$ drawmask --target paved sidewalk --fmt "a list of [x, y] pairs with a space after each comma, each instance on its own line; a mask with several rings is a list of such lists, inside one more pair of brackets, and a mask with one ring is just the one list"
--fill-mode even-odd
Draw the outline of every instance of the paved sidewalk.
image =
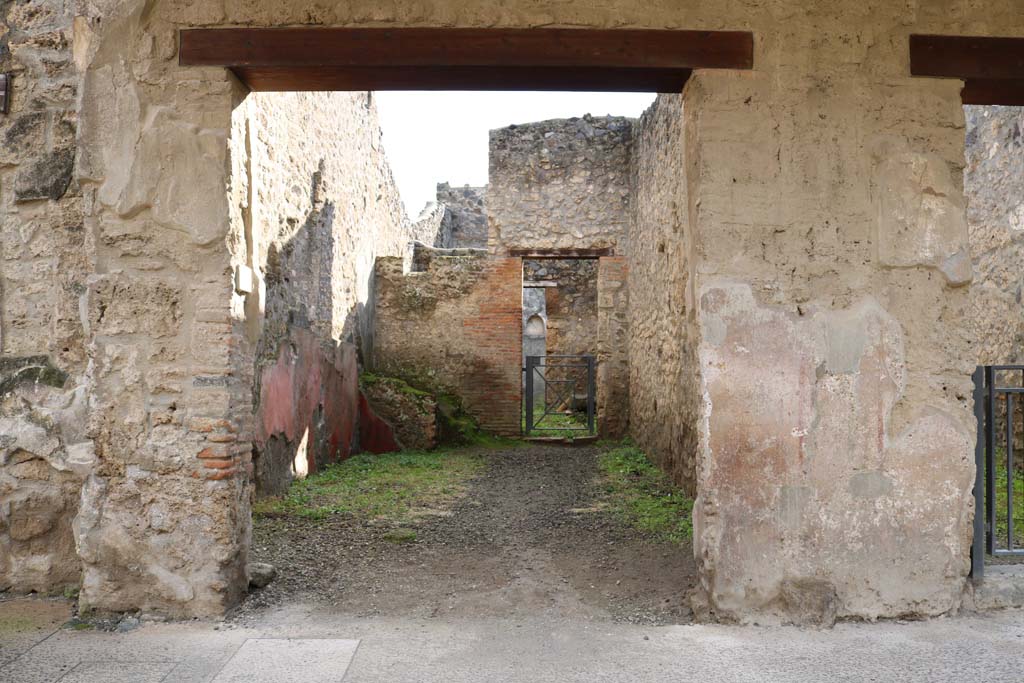
[[200, 622], [144, 625], [125, 634], [56, 628], [52, 603], [20, 601], [19, 615], [38, 612], [44, 628], [36, 630], [21, 616], [12, 621], [12, 602], [0, 603], [0, 682], [124, 683], [260, 681], [318, 683], [322, 681], [368, 682], [433, 681], [449, 683], [488, 681], [697, 681], [701, 683], [796, 682], [1024, 681], [1024, 612], [1014, 611], [910, 623], [842, 624], [829, 631], [783, 627], [733, 627], [698, 625], [651, 627], [584, 620], [494, 620], [368, 619], [341, 617], [297, 607], [271, 612], [249, 627]]

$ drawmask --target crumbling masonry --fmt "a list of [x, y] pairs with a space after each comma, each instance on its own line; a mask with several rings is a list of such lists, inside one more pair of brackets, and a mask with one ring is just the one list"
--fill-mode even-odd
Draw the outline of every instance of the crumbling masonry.
[[[632, 131], [627, 193], [615, 220], [626, 229], [601, 267], [608, 289], [599, 305], [607, 371], [628, 376], [630, 432], [696, 496], [694, 548], [701, 572], [697, 604], [718, 618], [744, 620], [935, 615], [958, 609], [968, 570], [973, 508], [971, 372], [979, 359], [1013, 361], [972, 323], [972, 310], [996, 318], [1006, 340], [1020, 320], [1019, 281], [1000, 255], [1020, 256], [1019, 205], [995, 209], [996, 197], [1020, 197], [1019, 158], [985, 151], [1018, 144], [1020, 122], [1006, 111], [987, 117], [961, 107], [960, 81], [908, 77], [907, 36], [911, 33], [1024, 35], [1024, 17], [1016, 0], [916, 3], [834, 1], [610, 3], [484, 2], [182, 2], [178, 0], [35, 1], [5, 4], [0, 69], [15, 74], [10, 113], [0, 120], [0, 202], [3, 211], [0, 286], [0, 588], [48, 591], [79, 584], [84, 606], [185, 615], [221, 615], [244, 591], [254, 469], [311, 467], [359, 447], [347, 398], [336, 412], [330, 402], [353, 391], [358, 355], [374, 348], [372, 272], [377, 256], [395, 256], [419, 228], [398, 213], [366, 94], [296, 95], [292, 108], [247, 92], [225, 69], [178, 66], [178, 30], [198, 26], [540, 26], [741, 29], [754, 33], [753, 71], [695, 71], [681, 95], [663, 97]], [[578, 237], [550, 225], [535, 236], [571, 245]], [[974, 173], [994, 180], [1006, 193], [974, 192]], [[972, 199], [968, 210], [962, 174], [966, 158]], [[252, 462], [254, 449], [277, 459]]]

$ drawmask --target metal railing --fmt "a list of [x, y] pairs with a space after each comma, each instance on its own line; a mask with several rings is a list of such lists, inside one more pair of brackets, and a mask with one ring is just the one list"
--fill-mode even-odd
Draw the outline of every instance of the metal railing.
[[1018, 474], [1015, 464], [1015, 449], [1019, 426], [1016, 421], [1017, 405], [1024, 396], [1024, 365], [995, 365], [978, 367], [974, 374], [974, 408], [978, 426], [978, 435], [975, 454], [976, 478], [974, 487], [975, 505], [974, 536], [972, 547], [972, 577], [979, 581], [984, 575], [986, 553], [996, 558], [1009, 557], [1024, 557], [1024, 543], [1018, 539], [1014, 509], [1023, 501], [1015, 499], [1024, 492], [1014, 490], [1018, 480], [1024, 481], [1024, 470]]
[[[590, 355], [525, 356], [525, 390], [524, 395], [525, 409], [524, 432], [528, 437], [534, 432], [580, 432], [592, 436], [595, 432], [595, 386], [596, 364], [595, 357]], [[586, 424], [580, 424], [575, 419], [579, 399], [585, 401]], [[540, 398], [540, 414], [538, 417], [536, 402]], [[584, 392], [577, 391], [582, 387]]]

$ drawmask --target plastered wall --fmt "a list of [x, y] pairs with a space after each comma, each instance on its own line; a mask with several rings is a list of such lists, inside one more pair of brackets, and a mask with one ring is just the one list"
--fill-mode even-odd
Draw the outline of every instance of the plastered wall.
[[236, 294], [244, 298], [246, 331], [244, 355], [254, 354], [252, 374], [255, 418], [254, 476], [258, 495], [281, 494], [294, 476], [302, 476], [349, 455], [358, 445], [358, 354], [373, 341], [373, 261], [379, 255], [401, 255], [418, 233], [437, 229], [436, 225], [414, 225], [406, 217], [381, 145], [381, 133], [372, 96], [368, 93], [316, 93], [251, 93], [232, 111], [232, 234], [240, 237], [237, 247], [246, 261], [235, 268]]

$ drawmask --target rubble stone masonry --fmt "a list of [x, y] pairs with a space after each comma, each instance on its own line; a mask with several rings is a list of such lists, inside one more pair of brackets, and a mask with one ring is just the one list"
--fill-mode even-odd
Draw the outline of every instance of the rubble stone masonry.
[[587, 117], [564, 119], [517, 125], [490, 131], [489, 178], [486, 204], [489, 226], [489, 249], [497, 255], [507, 254], [509, 249], [622, 249], [626, 233], [630, 191], [629, 163], [634, 120], [621, 117]]
[[965, 191], [968, 198], [967, 215], [975, 283], [971, 290], [972, 338], [979, 364], [1019, 364], [1024, 362], [1024, 107], [966, 106], [966, 164], [964, 175]]
[[701, 401], [697, 355], [697, 330], [690, 289], [691, 284], [693, 235], [689, 225], [682, 95], [661, 95], [638, 123], [632, 162], [633, 189], [629, 247], [629, 372], [631, 432], [641, 447], [691, 495], [695, 495], [695, 471]]
[[522, 260], [517, 258], [492, 258], [481, 256], [435, 256], [425, 272], [403, 273], [402, 258], [388, 257], [378, 259], [376, 274], [376, 327], [372, 370], [382, 375], [400, 378], [416, 388], [461, 400], [463, 406], [482, 428], [501, 435], [519, 435], [521, 430], [522, 296]]
[[442, 233], [446, 236], [442, 243], [433, 246], [449, 248], [487, 248], [488, 226], [485, 204], [487, 188], [466, 186], [453, 187], [447, 183], [437, 184], [436, 195], [438, 205], [443, 205], [445, 209], [443, 218]]

